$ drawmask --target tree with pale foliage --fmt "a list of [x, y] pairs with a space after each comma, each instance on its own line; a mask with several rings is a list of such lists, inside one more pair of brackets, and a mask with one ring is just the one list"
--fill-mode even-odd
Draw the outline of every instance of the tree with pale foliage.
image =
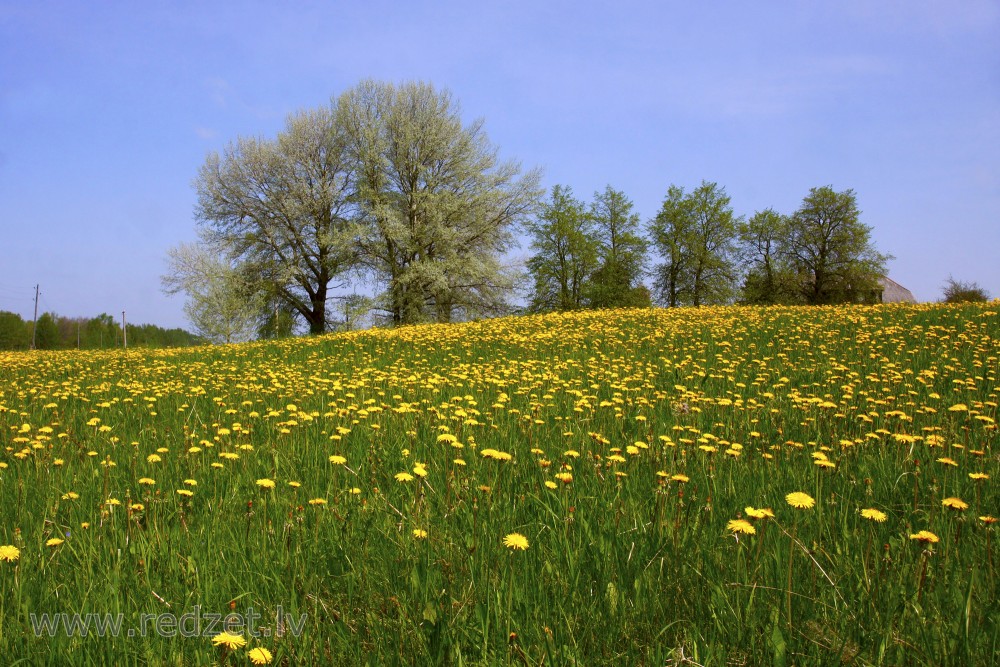
[[184, 293], [187, 297], [184, 311], [196, 333], [214, 343], [235, 343], [252, 339], [260, 326], [265, 310], [265, 302], [256, 286], [242, 271], [225, 261], [221, 253], [213, 251], [209, 243], [184, 243], [168, 251], [168, 272], [160, 279], [164, 290], [168, 294]]
[[230, 144], [222, 154], [210, 153], [195, 182], [198, 200], [196, 212], [202, 235], [210, 248], [223, 254], [222, 264], [236, 268], [253, 290], [278, 303], [281, 309], [298, 314], [313, 333], [322, 333], [328, 328], [327, 305], [332, 289], [345, 284], [345, 276], [355, 263], [354, 175], [346, 163], [345, 136], [335, 108], [324, 107], [292, 114], [276, 139], [240, 138]]
[[480, 119], [463, 125], [459, 105], [450, 92], [422, 83], [389, 84], [367, 80], [342, 95], [337, 102], [338, 118], [345, 135], [347, 163], [354, 183], [353, 198], [358, 225], [357, 257], [366, 274], [384, 288], [377, 301], [393, 325], [432, 320], [446, 322], [458, 318], [501, 312], [513, 283], [512, 274], [500, 259], [513, 243], [513, 230], [533, 212], [539, 196], [537, 170], [522, 175], [519, 163], [499, 161], [497, 148], [489, 141]]

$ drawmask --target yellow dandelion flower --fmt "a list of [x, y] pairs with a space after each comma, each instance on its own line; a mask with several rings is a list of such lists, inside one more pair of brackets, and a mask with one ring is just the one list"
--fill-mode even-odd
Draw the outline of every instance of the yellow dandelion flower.
[[883, 512], [879, 510], [871, 508], [868, 508], [860, 510], [861, 517], [881, 523], [887, 521], [887, 515]]
[[952, 459], [947, 457], [943, 457], [936, 459], [936, 461], [945, 465], [956, 467], [958, 466], [958, 463]]
[[246, 641], [241, 635], [233, 634], [227, 632], [223, 632], [213, 637], [212, 642], [214, 646], [224, 646], [228, 649], [232, 650], [241, 648], [246, 645]]
[[546, 480], [544, 484], [545, 484], [546, 487], [550, 489], [554, 489], [558, 488], [558, 485], [554, 482], [550, 480]]
[[506, 535], [503, 541], [504, 546], [505, 546], [512, 550], [525, 550], [529, 548], [529, 543], [527, 539], [524, 535], [517, 533], [513, 533]]
[[409, 472], [400, 472], [393, 477], [399, 482], [403, 483], [411, 481], [415, 478]]
[[256, 485], [262, 488], [267, 489], [271, 489], [275, 488], [275, 483], [273, 480], [266, 478], [256, 480]]
[[979, 520], [988, 525], [995, 523], [999, 520], [997, 518], [990, 515], [985, 515], [983, 516], [978, 516]]
[[270, 651], [262, 647], [258, 647], [249, 651], [247, 655], [251, 662], [255, 665], [264, 665], [268, 664], [272, 661], [273, 657]]
[[669, 478], [673, 481], [682, 482], [680, 483], [685, 483], [689, 481], [689, 477], [685, 475], [681, 474], [674, 474]]
[[145, 477], [138, 479], [138, 483], [141, 485], [155, 485], [155, 480], [151, 478]]
[[931, 543], [935, 543], [939, 542], [938, 536], [931, 532], [926, 530], [922, 530], [917, 533], [909, 535], [910, 540], [916, 540]]
[[308, 501], [308, 504], [316, 506], [317, 505], [323, 505], [327, 504], [327, 501], [323, 498], [313, 498]]
[[753, 519], [773, 518], [775, 516], [773, 512], [770, 508], [762, 508], [758, 509], [751, 506], [744, 507], [744, 512]]
[[176, 494], [186, 497], [192, 497], [194, 493], [190, 490], [186, 489], [178, 489], [180, 490], [176, 490]]
[[428, 534], [426, 530], [417, 528], [419, 529], [413, 529], [412, 534], [415, 539], [425, 539]]
[[807, 509], [812, 508], [815, 504], [815, 500], [807, 494], [802, 492], [793, 492], [786, 495], [786, 502], [792, 507], [800, 509]]
[[964, 510], [969, 507], [968, 503], [956, 497], [950, 497], [942, 500], [942, 505], [956, 510]]
[[969, 473], [969, 478], [977, 481], [981, 480], [985, 480], [989, 479], [989, 475], [985, 473], [976, 472], [974, 473]]
[[46, 546], [55, 547], [61, 545], [65, 541], [60, 538], [51, 538], [46, 541]]
[[3, 560], [7, 562], [12, 562], [19, 559], [20, 551], [16, 546], [10, 545], [0, 546], [0, 560]]
[[330, 462], [336, 465], [346, 465], [347, 460], [344, 456], [338, 455], [333, 455], [328, 458]]
[[727, 529], [735, 533], [742, 533], [751, 535], [756, 534], [756, 528], [749, 522], [743, 519], [736, 519], [734, 520], [730, 520], [727, 524]]

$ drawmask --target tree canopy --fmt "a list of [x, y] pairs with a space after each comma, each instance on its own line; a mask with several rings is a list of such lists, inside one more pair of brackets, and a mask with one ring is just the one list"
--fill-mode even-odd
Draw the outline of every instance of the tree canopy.
[[811, 304], [822, 304], [865, 301], [878, 290], [878, 278], [886, 273], [886, 264], [892, 257], [878, 252], [871, 239], [871, 227], [861, 222], [855, 194], [851, 189], [836, 193], [830, 185], [811, 189], [799, 208], [790, 218], [784, 242], [786, 254], [799, 278], [799, 289], [803, 302]]
[[737, 223], [726, 190], [715, 183], [703, 181], [700, 186], [688, 194], [679, 186], [671, 185], [660, 211], [650, 224], [650, 233], [654, 243], [664, 260], [657, 268], [656, 283], [662, 303], [669, 306], [690, 305], [696, 306], [729, 302], [732, 297], [736, 274], [734, 257]]
[[[293, 113], [276, 139], [238, 138], [221, 154], [209, 154], [195, 182], [201, 251], [220, 255], [219, 263], [205, 271], [183, 271], [197, 253], [191, 248], [175, 248], [164, 289], [189, 295], [189, 315], [208, 336], [225, 339], [244, 334], [250, 307], [265, 330], [271, 313], [295, 313], [314, 334], [350, 324], [353, 309], [343, 322], [331, 315], [328, 304], [336, 289], [347, 286], [350, 278], [363, 278], [382, 289], [373, 302], [394, 325], [502, 313], [513, 284], [513, 273], [501, 260], [513, 242], [513, 229], [531, 213], [540, 195], [536, 170], [522, 175], [518, 162], [500, 160], [479, 119], [463, 125], [459, 106], [450, 92], [422, 83], [391, 84], [366, 80], [321, 108]], [[192, 277], [201, 272], [201, 287]], [[222, 322], [236, 318], [231, 328]]]
[[450, 93], [423, 83], [388, 84], [367, 80], [338, 98], [337, 112], [346, 137], [348, 165], [353, 174], [358, 228], [357, 255], [360, 264], [384, 289], [379, 302], [394, 324], [407, 324], [427, 320], [450, 321], [458, 314], [492, 314], [500, 311], [513, 283], [499, 258], [513, 243], [513, 229], [533, 211], [540, 193], [538, 189], [539, 173], [533, 170], [522, 176], [518, 162], [501, 162], [479, 119], [464, 126], [459, 106]]

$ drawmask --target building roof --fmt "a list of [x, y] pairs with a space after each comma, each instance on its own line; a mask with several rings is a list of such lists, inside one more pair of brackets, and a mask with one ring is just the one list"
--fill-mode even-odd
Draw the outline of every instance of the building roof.
[[880, 285], [882, 288], [882, 296], [881, 301], [884, 303], [916, 303], [914, 296], [909, 290], [886, 276], [882, 276], [879, 280]]

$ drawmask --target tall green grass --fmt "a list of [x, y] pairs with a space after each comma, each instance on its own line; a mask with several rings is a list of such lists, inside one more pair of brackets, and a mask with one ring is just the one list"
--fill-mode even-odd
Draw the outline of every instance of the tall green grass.
[[[0, 355], [0, 544], [20, 548], [19, 559], [0, 563], [0, 653], [5, 664], [250, 664], [249, 649], [266, 647], [276, 664], [988, 665], [1000, 652], [995, 524], [985, 522], [998, 512], [997, 413], [1000, 322], [995, 303], [981, 306], [632, 310], [516, 318], [184, 351]], [[127, 636], [146, 614], [245, 613], [252, 608], [269, 634], [225, 652], [206, 637]], [[123, 632], [118, 637], [35, 636], [30, 614], [121, 613]], [[750, 519], [755, 535], [726, 529], [750, 507], [773, 509], [774, 518]], [[790, 491], [809, 494], [816, 506], [798, 510], [784, 500]], [[528, 538], [527, 550], [503, 546], [512, 532]], [[886, 513], [885, 523], [861, 517], [867, 507]], [[936, 544], [910, 538], [922, 529], [938, 536]], [[942, 506], [944, 498], [961, 498], [965, 511]], [[288, 622], [304, 616], [303, 632], [295, 637]]]

